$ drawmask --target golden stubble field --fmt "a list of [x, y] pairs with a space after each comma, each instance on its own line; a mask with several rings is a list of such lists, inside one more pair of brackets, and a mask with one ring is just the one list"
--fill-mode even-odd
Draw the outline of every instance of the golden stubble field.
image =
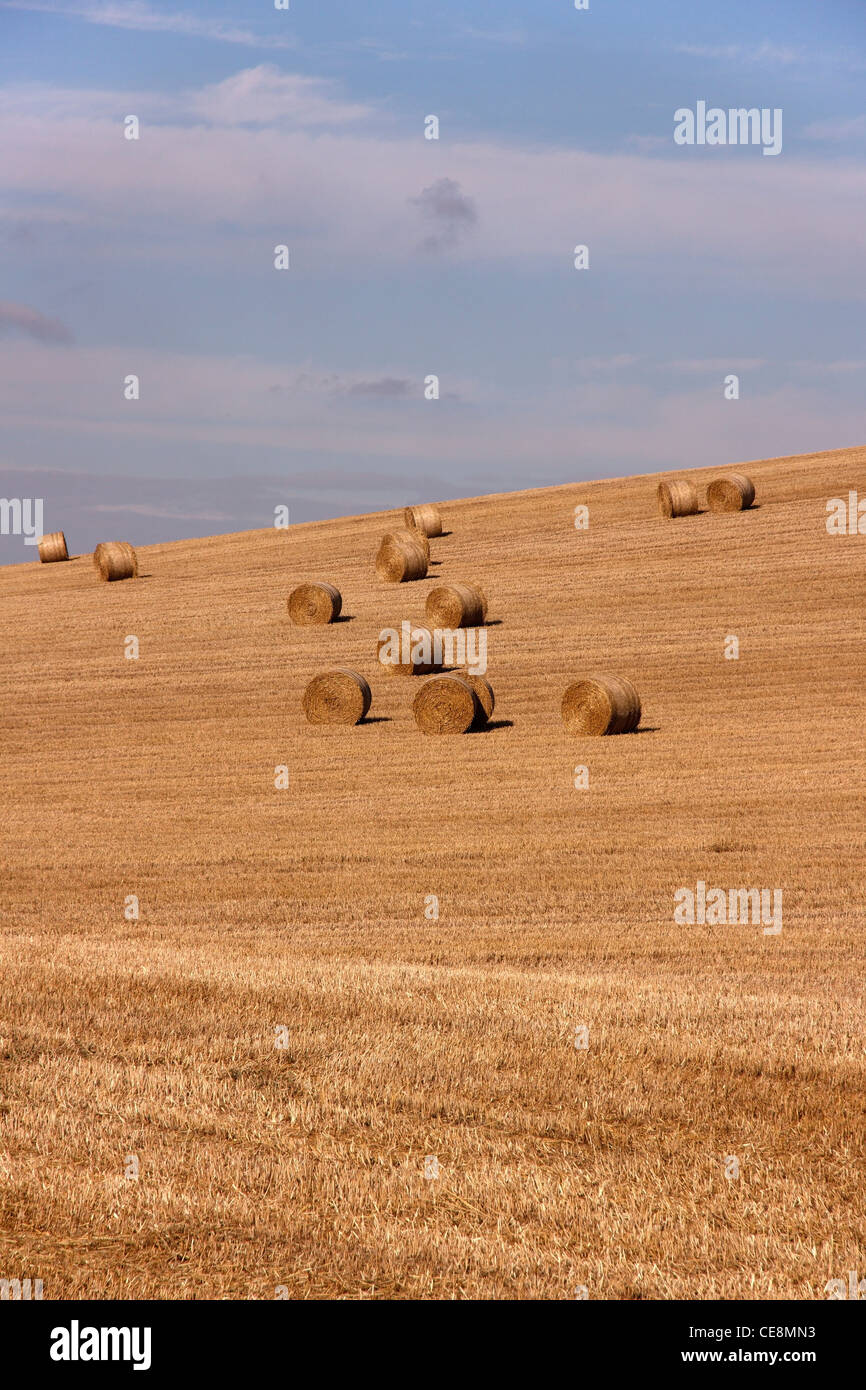
[[[2, 720], [0, 1276], [43, 1278], [45, 1298], [421, 1298], [609, 1298], [824, 1298], [826, 1280], [865, 1270], [863, 924], [866, 537], [827, 535], [826, 500], [866, 486], [866, 448], [749, 464], [759, 506], [745, 514], [661, 520], [649, 477], [450, 502], [430, 579], [397, 587], [378, 582], [371, 561], [389, 514], [142, 548], [140, 580], [101, 586], [89, 558], [0, 569]], [[381, 627], [420, 617], [436, 579], [480, 581], [490, 597], [489, 674], [498, 699], [492, 729], [463, 737], [424, 738], [411, 719], [412, 680], [376, 676], [375, 641]], [[638, 735], [577, 741], [562, 729], [558, 702], [570, 677], [606, 669], [634, 680], [644, 704]], [[674, 924], [674, 892], [697, 882], [784, 890], [784, 930]], [[299, 711], [305, 681], [332, 664], [357, 667], [374, 685], [371, 721], [351, 729], [307, 727]], [[291, 627], [285, 601], [293, 583], [322, 577], [340, 585], [350, 620], [320, 630]], [[589, 505], [589, 531], [574, 530], [573, 507]], [[724, 659], [726, 636], [739, 636], [740, 660]], [[140, 659], [124, 658], [126, 636], [139, 637]], [[589, 768], [589, 789], [574, 788], [575, 766]], [[278, 766], [289, 767], [289, 789], [275, 789]]]

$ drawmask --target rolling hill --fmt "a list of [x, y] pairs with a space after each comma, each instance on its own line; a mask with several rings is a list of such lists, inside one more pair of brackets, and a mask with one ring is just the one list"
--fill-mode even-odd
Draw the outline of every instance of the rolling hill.
[[[430, 577], [398, 587], [377, 580], [372, 558], [391, 513], [142, 548], [138, 580], [100, 585], [89, 557], [0, 569], [2, 720], [0, 1275], [42, 1277], [46, 1297], [289, 1298], [337, 1297], [500, 1298], [823, 1298], [826, 1281], [863, 1265], [863, 922], [866, 537], [828, 535], [826, 501], [866, 487], [866, 447], [738, 465], [757, 485], [753, 510], [662, 520], [655, 507], [655, 477], [638, 477], [442, 503], [447, 534], [433, 540]], [[489, 595], [488, 674], [497, 698], [491, 726], [462, 737], [424, 737], [411, 718], [415, 680], [376, 673], [379, 629], [423, 617], [425, 596], [438, 580], [477, 580]], [[606, 670], [634, 681], [644, 706], [638, 733], [600, 740], [569, 737], [558, 709], [570, 678]], [[698, 885], [783, 891], [783, 930], [676, 922], [675, 893]], [[300, 701], [309, 677], [333, 664], [358, 669], [374, 688], [369, 720], [349, 729], [307, 726]], [[347, 620], [318, 629], [290, 625], [287, 592], [306, 578], [338, 584]], [[589, 529], [574, 529], [576, 505], [589, 507]], [[719, 470], [694, 470], [699, 490]]]

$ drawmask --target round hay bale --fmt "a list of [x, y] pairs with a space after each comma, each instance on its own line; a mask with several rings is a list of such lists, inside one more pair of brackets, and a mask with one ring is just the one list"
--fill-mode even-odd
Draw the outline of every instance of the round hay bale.
[[487, 604], [485, 595], [475, 586], [460, 583], [438, 586], [431, 590], [426, 599], [426, 614], [432, 627], [452, 629], [482, 625], [486, 620]]
[[663, 482], [658, 485], [657, 492], [659, 508], [663, 516], [670, 518], [694, 514], [699, 511], [699, 501], [697, 491], [691, 483], [685, 480], [676, 480], [668, 483]]
[[128, 555], [133, 567], [133, 577], [138, 577], [139, 572], [137, 555], [131, 544], [124, 542], [119, 543]]
[[376, 572], [381, 579], [393, 583], [404, 582], [424, 578], [427, 573], [427, 558], [419, 539], [399, 537], [390, 532], [383, 537], [375, 562]]
[[44, 563], [49, 563], [68, 560], [68, 550], [64, 533], [60, 531], [43, 535], [38, 542], [38, 550], [40, 561]]
[[365, 678], [356, 672], [347, 668], [335, 668], [313, 678], [307, 686], [303, 698], [303, 708], [307, 721], [312, 724], [327, 724], [356, 725], [369, 711], [372, 698], [371, 689]]
[[480, 706], [479, 722], [486, 722], [492, 716], [495, 705], [495, 698], [493, 689], [488, 680], [483, 676], [470, 673], [467, 668], [458, 668], [454, 673], [460, 676], [473, 690]]
[[399, 528], [388, 534], [401, 541], [410, 541], [416, 545], [420, 545], [425, 554], [425, 558], [429, 566], [430, 554], [430, 543], [426, 534], [419, 530], [404, 528]]
[[577, 735], [606, 735], [631, 732], [637, 728], [641, 715], [641, 703], [635, 687], [624, 678], [608, 675], [591, 675], [572, 684], [565, 691], [562, 701], [562, 718], [568, 732]]
[[470, 587], [474, 589], [481, 601], [482, 613], [482, 621], [486, 623], [488, 611], [488, 602], [485, 590], [477, 583], [474, 582]]
[[707, 489], [707, 505], [712, 512], [734, 512], [747, 509], [753, 505], [755, 494], [754, 484], [748, 476], [742, 474], [734, 473], [712, 480]]
[[464, 734], [483, 717], [483, 711], [474, 689], [463, 676], [450, 673], [436, 676], [425, 682], [413, 700], [413, 714], [418, 727], [426, 734]]
[[297, 585], [288, 596], [287, 605], [290, 618], [297, 625], [322, 625], [331, 623], [339, 616], [342, 606], [342, 598], [338, 588], [326, 582], [316, 582]]
[[98, 543], [93, 553], [93, 562], [97, 572], [99, 572], [103, 554], [112, 546], [120, 549], [128, 555], [133, 565], [133, 577], [138, 577], [138, 565], [136, 553], [131, 545], [126, 542], [115, 542], [111, 543]]
[[138, 571], [137, 559], [134, 549], [129, 543], [121, 542], [99, 543], [94, 553], [94, 562], [101, 580], [108, 582], [137, 577]]
[[436, 537], [442, 535], [443, 527], [442, 519], [438, 507], [432, 504], [416, 505], [404, 508], [404, 517], [406, 528], [421, 531], [424, 535]]
[[[391, 659], [393, 642], [388, 638], [379, 638], [377, 645], [377, 658], [383, 671], [390, 675], [428, 675], [441, 669], [441, 663], [436, 663], [433, 633], [423, 626], [412, 626], [409, 640], [408, 661], [404, 662], [402, 658], [404, 654], [401, 630], [399, 659], [395, 661]], [[429, 662], [424, 661], [425, 646], [415, 645], [424, 641], [425, 635], [427, 640], [426, 645], [431, 657]]]

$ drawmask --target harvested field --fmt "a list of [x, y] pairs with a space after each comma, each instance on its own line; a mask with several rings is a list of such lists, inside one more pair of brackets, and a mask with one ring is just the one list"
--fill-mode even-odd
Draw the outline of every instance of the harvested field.
[[[866, 540], [827, 535], [826, 500], [866, 486], [866, 448], [738, 465], [757, 485], [755, 507], [668, 523], [659, 514], [653, 476], [442, 503], [449, 533], [436, 541], [436, 575], [386, 591], [371, 565], [371, 538], [393, 524], [388, 514], [139, 548], [137, 583], [95, 584], [91, 557], [0, 569], [2, 740], [0, 1268], [43, 1279], [47, 1298], [272, 1298], [282, 1284], [293, 1298], [572, 1298], [579, 1284], [595, 1299], [823, 1298], [826, 1281], [864, 1267], [864, 757]], [[469, 575], [484, 586], [491, 612], [487, 676], [496, 692], [495, 718], [464, 738], [425, 738], [411, 715], [416, 683], [379, 675], [375, 647], [381, 626], [423, 620], [427, 593]], [[644, 709], [637, 734], [575, 739], [561, 724], [560, 699], [571, 680], [610, 670], [635, 683]], [[697, 884], [784, 890], [784, 930], [674, 923], [674, 893]], [[309, 679], [332, 666], [356, 669], [373, 685], [372, 717], [349, 729], [308, 726], [300, 706]], [[285, 603], [291, 586], [312, 573], [334, 578], [352, 620], [314, 629], [291, 625]], [[589, 505], [589, 531], [573, 528], [576, 504]], [[718, 467], [689, 475], [702, 494]], [[724, 659], [728, 636], [739, 637], [739, 660]], [[124, 656], [129, 634], [139, 637], [139, 660]], [[575, 788], [576, 765], [588, 768], [588, 789]]]

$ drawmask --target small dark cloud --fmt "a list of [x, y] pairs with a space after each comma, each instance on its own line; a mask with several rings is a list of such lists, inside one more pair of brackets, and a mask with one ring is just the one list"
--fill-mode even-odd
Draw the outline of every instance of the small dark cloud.
[[19, 221], [11, 225], [7, 233], [8, 242], [14, 247], [31, 247], [37, 244], [37, 236], [35, 224], [29, 221]]
[[28, 306], [5, 302], [0, 302], [0, 332], [18, 332], [42, 342], [68, 343], [72, 341], [72, 334], [64, 324], [57, 320], [50, 319]]
[[407, 379], [389, 378], [383, 378], [376, 380], [358, 382], [347, 388], [345, 394], [352, 396], [357, 396], [387, 398], [404, 398], [418, 391], [418, 383]]
[[445, 176], [423, 190], [420, 195], [408, 201], [419, 208], [422, 218], [434, 228], [421, 244], [421, 250], [434, 253], [454, 247], [477, 224], [478, 218], [474, 201], [462, 192], [460, 183]]

